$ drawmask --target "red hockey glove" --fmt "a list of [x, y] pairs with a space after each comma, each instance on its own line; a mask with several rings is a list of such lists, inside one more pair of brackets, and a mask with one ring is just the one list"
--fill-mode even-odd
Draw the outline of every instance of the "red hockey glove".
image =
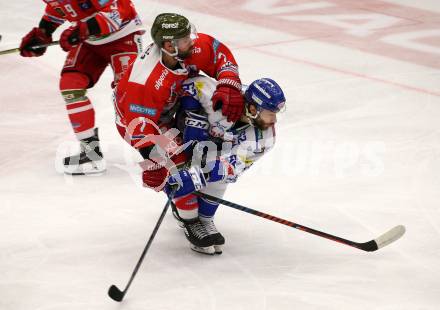
[[67, 52], [69, 51], [75, 46], [81, 43], [85, 40], [86, 40], [89, 34], [88, 28], [86, 23], [81, 23], [77, 24], [79, 25], [73, 26], [63, 31], [60, 37], [60, 45], [63, 50]]
[[168, 176], [169, 173], [167, 168], [162, 166], [162, 167], [155, 165], [143, 171], [142, 178], [144, 187], [148, 187], [153, 189], [158, 192], [161, 191], [165, 184], [165, 180], [169, 177]]
[[241, 93], [241, 81], [237, 78], [223, 78], [218, 81], [217, 87], [212, 97], [213, 106], [214, 110], [222, 109], [223, 115], [227, 116], [227, 121], [234, 122], [238, 121], [243, 113], [244, 107], [244, 99]]
[[32, 46], [39, 45], [48, 44], [52, 42], [52, 37], [48, 35], [40, 28], [35, 27], [23, 38], [19, 48], [20, 50], [20, 55], [24, 57], [35, 57], [42, 56], [45, 52], [48, 47], [37, 48], [39, 49], [33, 49]]

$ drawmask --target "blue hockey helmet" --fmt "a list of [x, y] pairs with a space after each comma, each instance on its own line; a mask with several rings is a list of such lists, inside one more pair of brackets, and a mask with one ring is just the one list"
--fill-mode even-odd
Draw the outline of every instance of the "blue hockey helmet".
[[257, 80], [256, 80], [249, 85], [244, 94], [246, 101], [255, 105], [258, 110], [265, 109], [276, 113], [280, 111], [284, 107], [285, 103], [285, 97], [283, 92], [280, 86], [273, 80], [269, 78], [262, 78]]

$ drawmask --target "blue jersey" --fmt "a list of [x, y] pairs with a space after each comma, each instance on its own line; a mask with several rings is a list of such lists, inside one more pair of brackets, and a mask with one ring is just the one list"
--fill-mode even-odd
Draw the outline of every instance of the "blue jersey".
[[[275, 142], [275, 130], [274, 126], [264, 130], [258, 128], [253, 126], [249, 123], [243, 122], [232, 123], [227, 120], [220, 110], [216, 111], [213, 110], [211, 99], [217, 85], [217, 81], [204, 76], [198, 76], [186, 80], [183, 84], [184, 96], [182, 99], [182, 106], [186, 111], [184, 135], [187, 141], [191, 139], [206, 141], [213, 141], [217, 146], [221, 146], [221, 149], [217, 149], [215, 153], [211, 152], [208, 158], [219, 158], [223, 161], [228, 163], [232, 166], [231, 172], [224, 181], [229, 182], [234, 182], [238, 176], [246, 170], [252, 165], [274, 146]], [[188, 131], [191, 132], [188, 136]]]

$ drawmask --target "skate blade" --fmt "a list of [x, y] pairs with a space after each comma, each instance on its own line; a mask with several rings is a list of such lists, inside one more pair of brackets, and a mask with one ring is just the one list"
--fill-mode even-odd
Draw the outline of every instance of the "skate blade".
[[106, 171], [106, 164], [104, 160], [100, 160], [102, 161], [98, 161], [86, 163], [79, 165], [65, 165], [64, 168], [64, 173], [68, 175], [99, 175]]
[[214, 246], [204, 247], [200, 247], [190, 244], [190, 248], [194, 251], [202, 254], [209, 255], [214, 255], [215, 253], [215, 251]]
[[214, 245], [215, 253], [216, 254], [220, 255], [221, 253], [222, 255], [222, 251], [223, 245]]

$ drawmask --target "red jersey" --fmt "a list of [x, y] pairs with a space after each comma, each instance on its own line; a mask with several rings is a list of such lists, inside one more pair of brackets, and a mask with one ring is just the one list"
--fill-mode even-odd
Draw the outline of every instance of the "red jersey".
[[90, 44], [104, 44], [118, 39], [136, 31], [141, 30], [141, 22], [137, 15], [136, 11], [130, 0], [43, 0], [46, 4], [45, 12], [43, 19], [57, 26], [63, 24], [66, 20], [70, 22], [85, 22], [91, 18], [94, 18], [99, 26], [100, 31], [99, 35], [90, 37], [86, 42]]
[[160, 126], [164, 118], [169, 118], [174, 109], [183, 81], [188, 78], [190, 73], [201, 71], [217, 80], [227, 77], [238, 77], [238, 66], [230, 50], [216, 39], [208, 35], [199, 33], [194, 45], [192, 55], [185, 60], [180, 69], [172, 70], [162, 64], [162, 51], [156, 44], [152, 44], [142, 53], [138, 57], [120, 81], [115, 92], [115, 103], [117, 116], [117, 124], [127, 128], [131, 145], [139, 149], [154, 143], [141, 140], [146, 136], [152, 134], [158, 134], [156, 126], [151, 122]]

